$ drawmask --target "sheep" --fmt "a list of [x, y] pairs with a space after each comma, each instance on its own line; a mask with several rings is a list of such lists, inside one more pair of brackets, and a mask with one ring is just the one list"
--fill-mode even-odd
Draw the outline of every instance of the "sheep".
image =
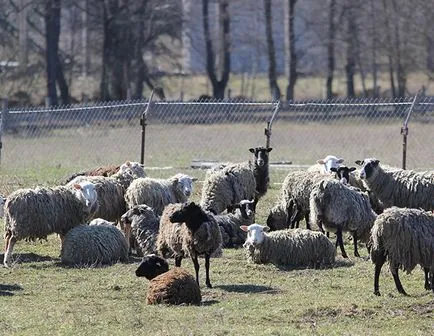
[[337, 158], [336, 156], [332, 155], [327, 155], [325, 158], [317, 160], [316, 164], [309, 167], [307, 171], [315, 172], [323, 174], [330, 174], [331, 172], [331, 168], [339, 168], [340, 164], [345, 161], [344, 160], [343, 158]]
[[349, 231], [353, 237], [354, 247], [354, 256], [360, 257], [357, 247], [357, 240], [359, 239], [366, 243], [369, 239], [369, 234], [377, 215], [371, 208], [368, 195], [355, 188], [343, 184], [335, 180], [323, 180], [313, 188], [310, 197], [310, 206], [311, 224], [316, 224], [323, 232], [323, 226], [327, 231], [336, 232], [336, 245], [340, 247], [343, 258], [348, 258], [343, 245], [342, 231]]
[[221, 169], [213, 170], [207, 173], [205, 180], [203, 184], [200, 203], [203, 208], [216, 214], [220, 214], [233, 204], [237, 203], [244, 199], [255, 199], [255, 208], [258, 201], [267, 191], [269, 182], [269, 153], [273, 148], [256, 147], [248, 150], [254, 155], [251, 161], [234, 164], [227, 164]]
[[334, 264], [336, 252], [335, 248], [328, 238], [322, 233], [304, 229], [290, 229], [273, 231], [268, 233], [269, 227], [255, 223], [248, 226], [242, 226], [241, 229], [248, 233], [244, 246], [246, 249], [248, 260], [258, 264], [263, 263], [272, 263], [276, 265], [291, 266], [304, 266], [311, 267], [330, 266]]
[[374, 294], [378, 296], [381, 295], [379, 289], [379, 277], [382, 266], [387, 260], [394, 279], [395, 285], [399, 293], [407, 295], [399, 279], [398, 270], [400, 268], [409, 274], [418, 264], [423, 267], [425, 275], [425, 290], [434, 289], [434, 212], [417, 209], [392, 207], [385, 210], [382, 214], [378, 216], [371, 230], [371, 260], [375, 264], [374, 283]]
[[134, 273], [139, 277], [143, 276], [150, 280], [146, 300], [147, 304], [157, 304], [161, 303], [166, 304], [190, 304], [199, 305], [201, 302], [201, 292], [199, 286], [192, 275], [182, 268], [180, 267], [176, 267], [170, 270], [167, 261], [164, 259], [155, 255], [146, 255]]
[[167, 252], [173, 252], [176, 266], [180, 268], [183, 257], [189, 255], [193, 261], [196, 274], [196, 280], [199, 285], [199, 269], [198, 256], [205, 255], [206, 285], [208, 288], [212, 288], [209, 274], [210, 258], [211, 254], [221, 248], [222, 242], [221, 232], [213, 214], [204, 210], [198, 205], [193, 202], [182, 204], [177, 203], [167, 205], [161, 217], [159, 233], [157, 237], [157, 248], [158, 254], [164, 257]]
[[128, 262], [128, 248], [127, 243], [123, 234], [118, 228], [111, 223], [103, 220], [98, 221], [94, 221], [95, 225], [80, 225], [73, 228], [65, 235], [61, 251], [61, 263], [67, 265], [76, 266], [89, 266], [110, 265], [119, 262]]
[[392, 206], [414, 208], [421, 208], [428, 211], [434, 209], [434, 171], [417, 172], [410, 170], [404, 170], [397, 168], [384, 166], [380, 166], [380, 161], [374, 158], [363, 159], [355, 162], [362, 167], [360, 171], [360, 178], [365, 182], [367, 186], [383, 204], [386, 209]]
[[[131, 232], [130, 246], [135, 248], [138, 255], [156, 254], [156, 240], [159, 229], [159, 223], [160, 219], [155, 214], [152, 208], [144, 204], [142, 205], [137, 205], [133, 207], [121, 216], [121, 222], [124, 227], [131, 227], [126, 231]], [[129, 240], [129, 237], [125, 238]]]
[[145, 204], [153, 208], [155, 215], [161, 216], [165, 206], [171, 203], [183, 203], [187, 201], [191, 194], [193, 189], [193, 183], [196, 179], [184, 174], [179, 173], [167, 179], [159, 179], [147, 177], [145, 178], [139, 178], [132, 182], [125, 193], [125, 199], [127, 204], [127, 208], [131, 209], [134, 205]]
[[306, 222], [306, 228], [311, 229], [309, 218], [310, 209], [309, 208], [309, 200], [310, 194], [315, 185], [324, 179], [333, 179], [332, 175], [319, 174], [318, 172], [304, 171], [292, 171], [285, 178], [282, 185], [279, 197], [277, 202], [270, 211], [267, 220], [267, 226], [269, 226], [271, 230], [275, 230], [298, 227], [298, 223], [304, 218]]
[[62, 184], [66, 184], [68, 183], [78, 176], [103, 176], [108, 177], [113, 175], [119, 172], [123, 172], [126, 170], [132, 170], [134, 174], [138, 177], [145, 177], [146, 175], [143, 164], [137, 162], [127, 161], [120, 165], [101, 166], [87, 171], [76, 173], [66, 178]]
[[223, 242], [222, 247], [228, 248], [241, 246], [244, 242], [246, 238], [246, 235], [244, 231], [240, 230], [240, 225], [249, 225], [253, 223], [255, 219], [255, 213], [253, 207], [254, 201], [244, 200], [238, 203], [233, 206], [233, 211], [227, 214], [215, 215], [215, 218], [220, 228], [221, 233]]
[[34, 189], [19, 189], [12, 193], [7, 197], [4, 209], [5, 211], [5, 232], [4, 236], [5, 242], [4, 266], [10, 266], [13, 249], [16, 242], [26, 238], [32, 240], [46, 238], [49, 234], [58, 233], [62, 241], [65, 234], [72, 228], [87, 221], [97, 209], [97, 192], [94, 184], [87, 181], [84, 181], [67, 187], [61, 186], [50, 188], [38, 187]]

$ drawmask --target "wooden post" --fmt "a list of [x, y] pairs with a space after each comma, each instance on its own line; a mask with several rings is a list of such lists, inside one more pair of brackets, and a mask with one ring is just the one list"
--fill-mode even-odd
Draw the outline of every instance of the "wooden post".
[[148, 103], [145, 110], [144, 111], [140, 120], [140, 125], [142, 126], [141, 139], [141, 151], [140, 162], [143, 166], [144, 163], [145, 149], [145, 142], [146, 128], [147, 122], [146, 124], [147, 119], [147, 115], [153, 98], [154, 92], [154, 90], [152, 90]]
[[403, 144], [402, 163], [402, 169], [406, 170], [406, 163], [407, 149], [407, 145], [408, 127], [408, 123], [412, 112], [416, 103], [418, 96], [420, 92], [418, 92], [415, 96], [411, 105], [408, 112], [406, 119], [405, 119], [402, 127], [401, 128], [401, 133], [403, 136]]

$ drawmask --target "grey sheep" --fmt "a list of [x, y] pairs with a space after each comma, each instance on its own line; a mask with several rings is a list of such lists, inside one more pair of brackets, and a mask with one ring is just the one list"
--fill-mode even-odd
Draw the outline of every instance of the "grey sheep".
[[258, 201], [267, 191], [269, 183], [269, 153], [273, 148], [256, 147], [248, 150], [253, 154], [251, 161], [234, 164], [225, 164], [222, 168], [208, 171], [202, 189], [200, 204], [203, 208], [216, 214], [220, 214], [233, 204], [237, 203], [245, 199], [255, 199], [255, 208]]
[[173, 203], [183, 203], [187, 201], [191, 194], [193, 189], [193, 182], [196, 179], [184, 174], [177, 174], [167, 179], [159, 179], [147, 177], [145, 178], [139, 178], [133, 181], [126, 191], [125, 196], [128, 210], [129, 209], [136, 205], [145, 204], [151, 207], [157, 216], [161, 215], [166, 205]]
[[123, 234], [117, 227], [108, 222], [99, 222], [98, 225], [80, 225], [70, 230], [65, 236], [61, 251], [61, 261], [63, 264], [77, 267], [82, 266], [86, 267], [89, 266], [110, 265], [119, 262], [124, 262], [128, 261], [128, 248], [127, 243]]
[[221, 248], [222, 242], [222, 236], [217, 222], [212, 213], [204, 211], [201, 207], [193, 202], [182, 204], [171, 204], [166, 207], [161, 217], [159, 233], [157, 239], [157, 251], [162, 257], [166, 256], [167, 252], [171, 252], [174, 256], [176, 266], [180, 268], [183, 257], [190, 256], [194, 264], [196, 275], [196, 280], [199, 285], [199, 269], [198, 256], [205, 255], [206, 287], [212, 288], [209, 275], [210, 257], [214, 252]]
[[122, 215], [121, 220], [122, 226], [127, 230], [126, 240], [130, 239], [130, 247], [135, 249], [137, 254], [142, 256], [144, 255], [156, 253], [156, 239], [158, 234], [160, 218], [156, 216], [152, 208], [144, 204], [140, 205], [136, 205]]
[[6, 201], [4, 209], [5, 211], [5, 248], [4, 265], [10, 267], [13, 248], [16, 242], [23, 239], [45, 239], [49, 234], [58, 233], [62, 241], [67, 232], [74, 227], [86, 222], [93, 214], [97, 208], [97, 194], [94, 183], [84, 181], [67, 187], [63, 186], [52, 188], [38, 187], [34, 189], [19, 189], [9, 195]]
[[368, 195], [355, 188], [343, 184], [336, 180], [324, 180], [314, 187], [310, 196], [310, 206], [311, 224], [315, 224], [323, 231], [324, 227], [328, 232], [335, 232], [337, 237], [336, 246], [339, 245], [343, 257], [347, 258], [343, 243], [342, 231], [350, 232], [353, 237], [354, 247], [354, 256], [359, 257], [357, 246], [358, 239], [366, 243], [369, 239], [370, 231], [377, 216], [371, 207]]
[[201, 292], [199, 286], [192, 275], [180, 267], [176, 267], [170, 270], [166, 260], [155, 255], [146, 255], [134, 273], [139, 277], [143, 276], [150, 280], [147, 293], [146, 300], [147, 304], [192, 304], [199, 305], [201, 301]]
[[334, 179], [334, 175], [330, 174], [319, 174], [318, 172], [308, 171], [293, 171], [286, 176], [283, 182], [278, 200], [272, 209], [271, 209], [267, 219], [267, 225], [272, 230], [279, 230], [281, 229], [298, 227], [298, 222], [305, 218], [307, 228], [311, 230], [309, 216], [310, 211], [309, 202], [310, 194], [314, 187], [321, 181], [325, 179]]
[[335, 259], [336, 249], [327, 237], [322, 233], [304, 229], [290, 229], [273, 231], [268, 233], [269, 227], [257, 224], [252, 224], [248, 226], [242, 226], [242, 229], [248, 233], [244, 246], [246, 249], [248, 260], [258, 264], [265, 263], [272, 263], [276, 265], [304, 267], [314, 267], [333, 266]]
[[434, 210], [434, 171], [417, 172], [410, 170], [404, 170], [396, 168], [384, 166], [380, 166], [380, 161], [374, 158], [363, 159], [355, 162], [362, 166], [360, 172], [360, 177], [365, 182], [367, 186], [383, 204], [385, 208], [393, 206], [413, 208], [421, 208], [425, 210]]
[[395, 285], [399, 293], [407, 295], [400, 281], [398, 273], [399, 268], [409, 273], [418, 265], [423, 267], [425, 275], [425, 290], [434, 289], [434, 213], [418, 209], [392, 207], [385, 210], [382, 214], [378, 216], [371, 231], [371, 260], [375, 264], [374, 283], [374, 295], [380, 295], [379, 286], [379, 277], [382, 266], [387, 260], [394, 279]]
[[246, 233], [239, 228], [243, 225], [247, 226], [251, 224], [255, 221], [255, 212], [253, 208], [254, 204], [254, 200], [242, 200], [242, 201], [234, 205], [232, 211], [226, 214], [215, 215], [215, 218], [220, 228], [221, 233], [223, 242], [222, 247], [227, 248], [237, 247], [242, 246], [245, 241], [246, 237]]

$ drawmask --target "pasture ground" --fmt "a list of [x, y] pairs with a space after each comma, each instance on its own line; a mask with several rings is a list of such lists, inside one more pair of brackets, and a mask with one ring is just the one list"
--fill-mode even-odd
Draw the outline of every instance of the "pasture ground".
[[[335, 268], [329, 269], [291, 269], [265, 265], [247, 264], [243, 250], [224, 249], [223, 257], [211, 259], [211, 280], [214, 288], [208, 290], [204, 284], [204, 267], [202, 259], [200, 272], [203, 301], [202, 306], [149, 306], [145, 304], [147, 280], [135, 276], [134, 272], [140, 259], [132, 258], [128, 264], [117, 264], [109, 267], [76, 269], [62, 267], [59, 262], [59, 238], [53, 234], [45, 241], [35, 243], [21, 242], [16, 244], [14, 258], [17, 262], [10, 268], [0, 267], [0, 335], [260, 335], [432, 335], [434, 331], [434, 293], [424, 290], [423, 272], [418, 268], [410, 275], [400, 273], [403, 286], [410, 295], [406, 298], [397, 292], [387, 266], [383, 267], [380, 282], [381, 297], [373, 295], [373, 266], [364, 247], [360, 249], [363, 258], [354, 258], [351, 242], [346, 238], [346, 248], [351, 260], [342, 259], [339, 251]], [[11, 189], [39, 184], [54, 185], [66, 173], [63, 169], [12, 171], [2, 169], [0, 178], [1, 192], [7, 192]], [[258, 205], [257, 222], [264, 223], [270, 208], [277, 198], [280, 185], [272, 184], [270, 190]], [[287, 171], [272, 170], [271, 181], [275, 183], [282, 182]], [[150, 176], [170, 176], [174, 171], [149, 171]], [[201, 183], [197, 182], [192, 200], [198, 201], [200, 197]], [[194, 274], [193, 263], [188, 259], [183, 259], [183, 266]], [[195, 177], [204, 172], [193, 171]]]

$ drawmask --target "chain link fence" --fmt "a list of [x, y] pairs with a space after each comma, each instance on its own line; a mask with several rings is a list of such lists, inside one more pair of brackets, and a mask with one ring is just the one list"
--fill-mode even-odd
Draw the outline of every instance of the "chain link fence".
[[229, 161], [237, 162], [247, 160], [250, 156], [248, 148], [267, 144], [266, 134], [270, 135], [270, 146], [274, 148], [270, 155], [272, 163], [290, 163], [294, 166], [307, 166], [328, 154], [344, 157], [350, 166], [355, 160], [373, 156], [388, 164], [399, 167], [403, 166], [403, 148], [406, 141], [406, 168], [411, 169], [432, 170], [434, 165], [434, 97], [409, 98], [397, 99], [348, 99], [328, 101], [321, 100], [288, 103], [233, 101], [183, 102], [161, 102], [135, 101], [78, 105], [59, 108], [42, 108], [8, 109], [5, 105], [1, 112], [1, 166], [6, 169], [48, 167], [63, 167], [67, 169], [86, 169], [108, 164], [120, 163], [127, 160], [140, 161], [142, 154], [146, 167], [166, 167], [183, 168]]

